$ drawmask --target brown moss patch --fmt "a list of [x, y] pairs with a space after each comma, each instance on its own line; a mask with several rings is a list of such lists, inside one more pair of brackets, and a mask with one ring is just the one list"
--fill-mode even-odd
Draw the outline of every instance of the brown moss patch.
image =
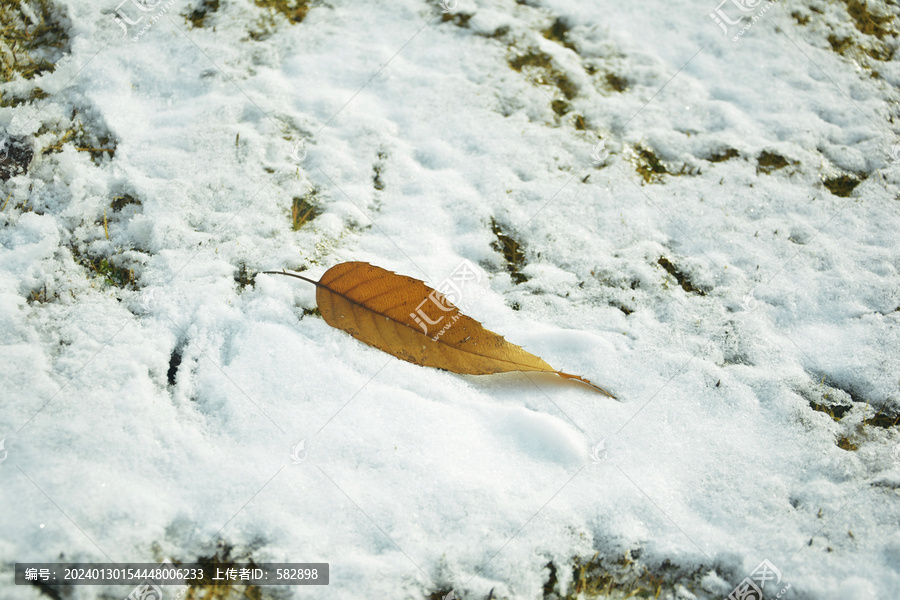
[[652, 183], [660, 181], [663, 175], [670, 174], [665, 165], [659, 158], [652, 149], [642, 146], [638, 146], [634, 148], [635, 156], [635, 168], [638, 174], [641, 176], [645, 183]]
[[502, 255], [506, 266], [506, 268], [515, 284], [520, 284], [528, 280], [527, 276], [520, 271], [526, 266], [526, 257], [524, 247], [493, 218], [491, 220], [491, 229], [497, 240], [491, 243], [491, 247]]
[[689, 293], [695, 293], [702, 296], [706, 295], [706, 291], [694, 286], [690, 279], [690, 278], [665, 256], [661, 256], [657, 262], [665, 271], [674, 277], [683, 290]]
[[605, 78], [607, 87], [617, 92], [622, 93], [626, 91], [629, 87], [628, 80], [614, 73], [606, 73]]
[[286, 18], [290, 24], [296, 24], [302, 22], [307, 15], [311, 7], [309, 0], [254, 0], [255, 4], [259, 7], [268, 9], [270, 12], [280, 14]]
[[779, 170], [791, 164], [791, 162], [785, 157], [777, 153], [768, 151], [762, 151], [757, 159], [757, 173], [762, 173], [769, 174], [777, 170]]
[[27, 3], [28, 10], [23, 9], [23, 0], [8, 0], [0, 3], [0, 81], [12, 81], [18, 76], [29, 80], [55, 69], [55, 63], [69, 50], [69, 38], [66, 28], [66, 19], [61, 9], [49, 0], [37, 0]]
[[218, 11], [220, 4], [220, 0], [203, 0], [195, 9], [185, 16], [186, 20], [190, 22], [194, 28], [204, 27], [208, 16]]
[[858, 177], [853, 175], [844, 174], [827, 178], [823, 182], [826, 188], [834, 195], [840, 197], [849, 197], [853, 191], [862, 181], [866, 177]]
[[709, 162], [717, 163], [726, 161], [740, 156], [740, 153], [735, 149], [730, 147], [715, 151], [706, 158]]
[[514, 70], [529, 75], [535, 84], [555, 86], [568, 101], [575, 98], [578, 91], [577, 87], [566, 74], [554, 66], [552, 58], [549, 54], [534, 50], [530, 50], [522, 54], [516, 54], [508, 60], [508, 64]]
[[567, 38], [571, 27], [565, 19], [560, 17], [555, 19], [551, 26], [544, 30], [542, 33], [545, 38], [556, 42], [571, 50], [577, 52], [575, 45]]
[[846, 436], [842, 436], [837, 439], [836, 444], [841, 449], [848, 451], [855, 451], [858, 449], [858, 445], [854, 443]]
[[293, 198], [292, 203], [291, 216], [292, 230], [297, 231], [322, 213], [319, 197], [320, 189], [314, 186], [310, 188], [308, 192], [302, 196]]

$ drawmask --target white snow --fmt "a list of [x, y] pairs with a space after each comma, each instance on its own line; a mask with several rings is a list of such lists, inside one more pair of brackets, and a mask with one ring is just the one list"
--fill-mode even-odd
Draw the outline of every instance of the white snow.
[[[330, 562], [330, 586], [289, 588], [286, 593], [309, 598], [423, 597], [452, 588], [465, 598], [542, 598], [553, 562], [560, 594], [573, 593], [572, 558], [638, 556], [656, 574], [666, 560], [683, 575], [661, 598], [722, 598], [766, 559], [780, 570], [786, 598], [892, 599], [900, 587], [900, 429], [863, 424], [864, 420], [900, 412], [900, 160], [894, 160], [900, 62], [865, 59], [832, 51], [828, 34], [875, 43], [855, 28], [843, 2], [778, 1], [735, 43], [709, 18], [717, 3], [464, 0], [442, 21], [441, 3], [411, 0], [386, 3], [320, 2], [295, 26], [246, 0], [225, 0], [195, 29], [183, 17], [203, 2], [180, 0], [134, 43], [112, 20], [117, 4], [57, 0], [67, 19], [70, 49], [52, 73], [0, 85], [3, 95], [39, 85], [50, 97], [0, 111], [0, 135], [30, 138], [36, 150], [28, 172], [0, 183], [0, 436], [9, 455], [0, 466], [0, 597], [41, 598], [38, 588], [12, 585], [15, 562], [194, 560], [223, 540], [263, 562]], [[583, 375], [617, 395], [619, 402], [552, 375], [461, 376], [400, 361], [307, 314], [316, 305], [313, 285], [264, 274], [242, 289], [237, 270], [303, 269], [314, 279], [338, 262], [360, 259], [437, 285], [465, 258], [488, 273], [466, 313], [565, 372]], [[96, 164], [72, 143], [46, 154], [75, 111], [88, 128], [116, 141], [115, 155]], [[492, 218], [525, 247], [527, 281], [515, 285], [493, 243]], [[76, 261], [72, 249], [134, 270], [136, 287], [111, 286]], [[548, 71], [510, 68], [510, 59], [532, 51], [546, 54], [576, 90], [569, 100]], [[317, 187], [322, 214], [295, 232], [291, 225], [292, 200]], [[636, 170], [639, 148], [651, 149], [671, 172], [648, 184]], [[831, 194], [822, 181], [847, 172], [868, 175], [847, 198]], [[577, 52], [540, 34], [562, 17]], [[124, 597], [130, 590], [75, 587], [68, 598]], [[764, 150], [785, 157], [788, 165], [765, 173], [756, 162]], [[663, 255], [702, 293], [686, 291], [658, 262]], [[811, 404], [851, 406], [838, 422]], [[599, 166], [590, 157], [601, 138], [611, 155]], [[141, 201], [114, 212], [112, 200], [126, 194]], [[302, 439], [308, 455], [297, 465], [290, 453]], [[607, 85], [607, 72], [628, 83], [621, 93]], [[550, 101], [567, 99], [569, 112], [556, 115]], [[718, 163], [708, 159], [730, 148], [739, 155]], [[168, 382], [172, 353], [182, 360]]]

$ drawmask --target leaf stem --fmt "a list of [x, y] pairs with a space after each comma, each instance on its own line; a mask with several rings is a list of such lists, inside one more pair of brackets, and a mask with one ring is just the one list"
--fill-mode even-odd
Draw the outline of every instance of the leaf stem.
[[300, 279], [318, 286], [319, 282], [310, 279], [300, 275], [286, 272], [287, 271], [264, 271], [260, 274], [276, 274], [288, 276]]

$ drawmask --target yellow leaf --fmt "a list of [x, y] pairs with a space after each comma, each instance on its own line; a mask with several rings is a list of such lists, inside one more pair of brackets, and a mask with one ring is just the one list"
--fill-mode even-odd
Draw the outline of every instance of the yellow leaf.
[[263, 272], [296, 277], [317, 285], [316, 299], [319, 310], [327, 324], [343, 330], [359, 340], [401, 359], [423, 366], [439, 368], [457, 373], [478, 375], [517, 371], [532, 371], [554, 373], [564, 378], [580, 381], [612, 398], [611, 394], [581, 377], [556, 370], [542, 359], [509, 342], [499, 335], [486, 329], [477, 321], [463, 314], [441, 294], [417, 279], [397, 274], [364, 262], [344, 262], [336, 265], [324, 273], [318, 282], [296, 274], [273, 271]]

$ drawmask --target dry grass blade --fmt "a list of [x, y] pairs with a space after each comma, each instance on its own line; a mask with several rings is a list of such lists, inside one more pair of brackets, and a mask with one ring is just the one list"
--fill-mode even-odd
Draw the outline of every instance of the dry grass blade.
[[611, 394], [581, 377], [558, 371], [540, 358], [509, 342], [499, 335], [486, 329], [477, 321], [463, 314], [441, 294], [417, 279], [397, 274], [364, 262], [346, 262], [333, 266], [316, 282], [305, 277], [284, 272], [264, 272], [293, 276], [317, 285], [316, 301], [323, 318], [329, 325], [344, 330], [359, 340], [399, 358], [419, 365], [444, 369], [455, 373], [478, 375], [517, 371], [530, 371], [554, 373], [564, 378], [580, 381], [612, 398]]

